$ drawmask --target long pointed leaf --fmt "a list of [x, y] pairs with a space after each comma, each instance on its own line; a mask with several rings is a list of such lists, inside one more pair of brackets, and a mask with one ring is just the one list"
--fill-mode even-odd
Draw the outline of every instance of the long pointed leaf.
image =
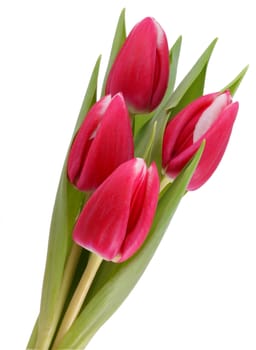
[[[78, 191], [68, 182], [66, 174], [66, 162], [63, 168], [57, 193], [52, 218], [48, 245], [48, 249], [41, 300], [40, 314], [38, 319], [37, 340], [34, 335], [36, 330], [32, 334], [33, 338], [29, 342], [30, 348], [36, 345], [44, 344], [45, 347], [50, 341], [54, 333], [60, 315], [61, 309], [60, 301], [64, 300], [66, 296], [60, 296], [62, 279], [64, 268], [71, 244], [71, 234], [74, 223], [83, 203], [86, 195]], [[87, 112], [95, 101], [97, 89], [97, 81], [100, 61], [100, 57], [96, 63], [82, 105], [74, 132], [74, 134], [81, 124]]]
[[75, 128], [73, 135], [74, 136], [76, 132], [79, 128], [83, 121], [87, 113], [91, 107], [96, 101], [97, 97], [97, 87], [98, 77], [101, 59], [101, 56], [99, 56], [96, 62], [89, 82], [80, 110]]
[[120, 15], [116, 29], [111, 50], [110, 56], [108, 64], [103, 83], [101, 95], [104, 96], [105, 94], [105, 89], [106, 83], [108, 76], [110, 70], [114, 61], [126, 38], [126, 34], [125, 15], [125, 9], [123, 9]]
[[222, 91], [229, 90], [233, 97], [238, 88], [246, 73], [249, 67], [248, 64], [236, 77], [236, 78], [229, 83], [226, 87], [222, 89]]
[[170, 74], [169, 78], [168, 87], [166, 93], [160, 106], [162, 106], [166, 104], [166, 102], [170, 97], [173, 91], [175, 85], [177, 74], [178, 65], [181, 47], [182, 41], [182, 37], [180, 36], [176, 41], [172, 47], [170, 51]]
[[[193, 92], [193, 96], [199, 97], [201, 93], [204, 83], [205, 73], [202, 73], [205, 71], [212, 53], [218, 39], [215, 39], [208, 47], [198, 60], [190, 71], [182, 81], [174, 92], [171, 96], [166, 105], [167, 109], [172, 109], [178, 106], [178, 105], [182, 100], [186, 94], [187, 94], [191, 87], [198, 88], [198, 92]], [[193, 84], [200, 78], [201, 78], [198, 86]], [[188, 103], [192, 101], [188, 99]]]
[[202, 153], [204, 145], [201, 145], [200, 149], [187, 167], [183, 171], [173, 184], [168, 187], [160, 198], [154, 222], [149, 235], [143, 246], [138, 253], [126, 262], [121, 264], [117, 264], [104, 262], [97, 275], [85, 307], [78, 318], [59, 344], [59, 349], [63, 348], [68, 349], [77, 348], [82, 349], [86, 345], [97, 330], [115, 311], [129, 294], [143, 273], [155, 252], [184, 193], [188, 183], [197, 165]]
[[172, 109], [171, 113], [171, 117], [174, 116], [185, 107], [190, 103], [199, 97], [203, 95], [204, 88], [206, 75], [207, 66], [205, 66], [186, 92], [176, 107]]

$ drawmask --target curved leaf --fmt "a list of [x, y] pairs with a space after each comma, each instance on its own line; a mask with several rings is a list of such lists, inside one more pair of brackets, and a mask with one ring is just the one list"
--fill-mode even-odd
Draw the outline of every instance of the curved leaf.
[[248, 64], [236, 77], [236, 78], [229, 83], [226, 87], [221, 90], [221, 91], [225, 92], [223, 91], [229, 90], [233, 97], [238, 88], [246, 73], [249, 67]]
[[[168, 109], [172, 109], [178, 106], [181, 102], [185, 95], [189, 95], [189, 90], [193, 91], [193, 98], [201, 96], [204, 85], [205, 79], [205, 72], [210, 58], [217, 41], [216, 38], [208, 47], [204, 52], [190, 71], [182, 81], [167, 102], [166, 106]], [[188, 98], [186, 103], [192, 102], [191, 98]], [[181, 104], [185, 105], [185, 101]], [[197, 82], [197, 84], [194, 83]]]
[[177, 73], [179, 59], [182, 41], [182, 37], [180, 36], [176, 41], [170, 50], [170, 56], [169, 54], [170, 60], [170, 74], [169, 78], [168, 87], [162, 102], [161, 103], [159, 107], [165, 105], [167, 100], [169, 99], [173, 91], [175, 85]]
[[205, 80], [206, 76], [207, 64], [202, 70], [198, 76], [193, 82], [190, 86], [189, 88], [180, 100], [176, 107], [172, 108], [171, 111], [170, 119], [190, 103], [199, 97], [203, 95]]
[[103, 83], [102, 88], [101, 96], [105, 96], [105, 88], [108, 75], [116, 56], [121, 48], [126, 38], [126, 34], [125, 15], [125, 9], [123, 9], [120, 15], [116, 29], [111, 50], [110, 56], [108, 64]]
[[97, 87], [98, 77], [101, 59], [101, 56], [99, 56], [95, 64], [89, 83], [81, 106], [76, 125], [73, 133], [73, 137], [77, 131], [82, 123], [87, 113], [91, 107], [96, 101], [97, 97]]

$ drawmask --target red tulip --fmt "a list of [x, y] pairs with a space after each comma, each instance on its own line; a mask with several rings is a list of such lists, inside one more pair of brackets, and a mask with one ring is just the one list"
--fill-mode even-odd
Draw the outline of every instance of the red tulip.
[[238, 110], [238, 103], [232, 103], [231, 94], [227, 91], [223, 93], [215, 93], [203, 96], [194, 101], [176, 115], [168, 124], [165, 131], [163, 142], [162, 158], [163, 166], [166, 172], [171, 178], [175, 178], [180, 172], [185, 165], [198, 149], [203, 139], [206, 141], [205, 149], [197, 168], [188, 186], [188, 190], [194, 190], [200, 187], [208, 180], [215, 170], [221, 160], [227, 146]]
[[151, 111], [161, 102], [167, 87], [169, 74], [169, 53], [167, 39], [165, 33], [159, 24], [152, 18], [146, 18], [135, 26], [127, 38], [115, 60], [109, 74], [106, 86], [106, 94], [114, 94], [120, 91], [123, 94], [129, 109], [133, 113], [143, 113]]
[[88, 113], [84, 121], [75, 138], [70, 150], [67, 166], [68, 178], [78, 189], [85, 191], [93, 190], [99, 186], [120, 164], [134, 157], [134, 152], [133, 139], [129, 116], [122, 94], [118, 94], [113, 97], [109, 95], [104, 97], [95, 104]]
[[154, 163], [147, 169], [144, 159], [135, 158], [120, 165], [102, 184], [92, 195], [84, 207], [79, 217], [74, 229], [73, 236], [74, 241], [79, 245], [101, 256], [106, 260], [111, 260], [116, 262], [120, 262], [126, 260], [136, 252], [142, 245], [148, 233], [153, 220], [157, 204], [159, 189], [159, 183], [158, 172]]

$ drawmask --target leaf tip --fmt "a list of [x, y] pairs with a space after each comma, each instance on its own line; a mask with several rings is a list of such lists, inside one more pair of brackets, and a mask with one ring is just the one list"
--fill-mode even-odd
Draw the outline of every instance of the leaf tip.
[[182, 35], [180, 35], [177, 40], [176, 43], [182, 44], [180, 43], [182, 43], [182, 39], [183, 39]]
[[125, 26], [125, 22], [126, 8], [124, 7], [121, 11], [120, 15], [119, 16], [119, 21], [117, 22], [122, 23], [123, 23], [124, 27]]

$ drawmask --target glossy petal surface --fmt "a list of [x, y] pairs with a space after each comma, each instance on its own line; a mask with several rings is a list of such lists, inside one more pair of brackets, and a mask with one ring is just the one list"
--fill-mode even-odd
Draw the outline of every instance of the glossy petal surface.
[[188, 186], [188, 190], [194, 190], [200, 187], [208, 180], [215, 170], [221, 160], [226, 148], [238, 110], [238, 103], [232, 103], [229, 91], [222, 94], [216, 93], [203, 96], [199, 98], [184, 109], [168, 123], [164, 134], [162, 156], [163, 166], [170, 177], [175, 178], [180, 172], [185, 165], [198, 149], [203, 139], [207, 140], [202, 157], [196, 170]]
[[112, 98], [108, 95], [95, 104], [89, 112], [75, 138], [70, 150], [68, 162], [68, 176], [71, 182], [75, 184], [80, 190], [92, 190], [96, 188], [122, 163], [133, 157], [134, 150], [132, 133], [128, 111], [123, 98], [121, 94], [117, 94]]
[[169, 74], [169, 54], [168, 45], [165, 33], [157, 22], [152, 18], [146, 18], [135, 26], [127, 38], [116, 59], [113, 65], [108, 78], [106, 86], [106, 94], [114, 94], [118, 92], [122, 92], [130, 111], [134, 113], [141, 113], [153, 110], [161, 101], [167, 87]]
[[116, 260], [121, 261], [125, 260], [133, 254], [141, 245], [146, 237], [153, 219], [157, 202], [159, 187], [158, 175], [154, 166], [147, 169], [145, 162], [141, 159], [135, 158], [119, 166], [103, 183], [93, 194], [83, 209], [74, 228], [73, 238], [76, 243], [87, 249], [97, 253], [107, 260]]

